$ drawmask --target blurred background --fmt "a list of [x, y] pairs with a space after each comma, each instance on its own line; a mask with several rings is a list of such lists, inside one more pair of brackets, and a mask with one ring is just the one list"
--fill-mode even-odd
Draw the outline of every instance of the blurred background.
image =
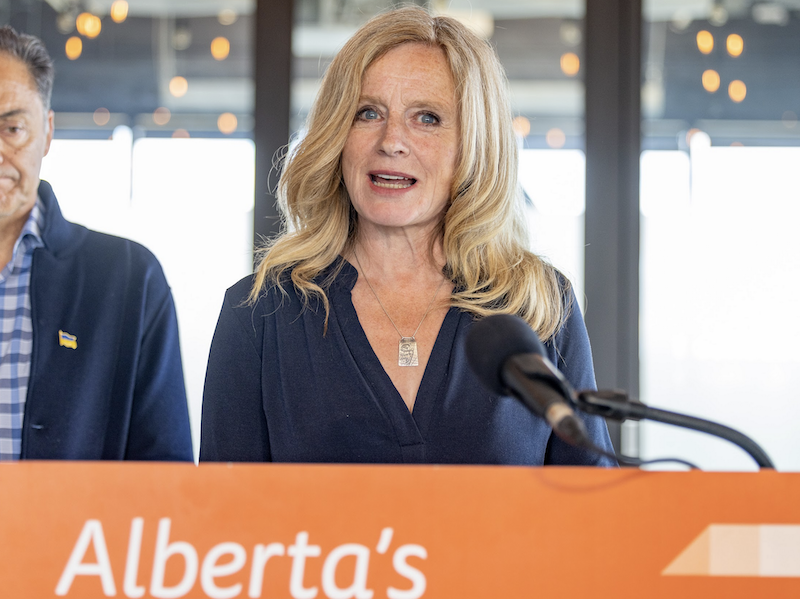
[[[650, 405], [712, 419], [745, 432], [762, 445], [780, 470], [800, 470], [800, 245], [800, 125], [800, 0], [454, 0], [428, 3], [433, 10], [464, 20], [496, 48], [509, 78], [520, 149], [520, 174], [533, 247], [571, 278], [588, 321], [600, 388], [621, 387]], [[55, 139], [41, 175], [52, 183], [66, 217], [91, 228], [140, 240], [159, 257], [175, 295], [195, 443], [198, 449], [202, 388], [209, 346], [225, 288], [251, 272], [253, 244], [276, 231], [273, 156], [301, 130], [325, 69], [346, 39], [371, 16], [397, 3], [380, 0], [0, 0], [0, 21], [42, 38], [55, 61]], [[723, 441], [662, 425], [629, 423], [611, 429], [616, 443], [629, 456], [685, 458], [711, 470], [752, 470], [756, 466], [745, 453]]]

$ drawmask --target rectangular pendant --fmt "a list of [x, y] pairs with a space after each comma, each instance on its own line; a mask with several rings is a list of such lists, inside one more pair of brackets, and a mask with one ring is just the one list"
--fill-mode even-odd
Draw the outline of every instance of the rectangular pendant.
[[399, 344], [399, 354], [398, 365], [402, 367], [409, 366], [418, 366], [418, 355], [416, 339], [413, 337], [401, 337]]

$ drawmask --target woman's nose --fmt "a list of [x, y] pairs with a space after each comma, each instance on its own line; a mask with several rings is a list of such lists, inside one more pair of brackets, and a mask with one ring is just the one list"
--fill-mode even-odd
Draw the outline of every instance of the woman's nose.
[[387, 120], [381, 137], [379, 151], [389, 156], [407, 154], [409, 150], [407, 137], [407, 133], [405, 125], [402, 121], [402, 119], [396, 118], [390, 116]]

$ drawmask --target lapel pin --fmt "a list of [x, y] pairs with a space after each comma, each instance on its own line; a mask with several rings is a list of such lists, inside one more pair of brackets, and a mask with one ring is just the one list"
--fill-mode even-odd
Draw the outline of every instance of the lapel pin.
[[70, 334], [59, 329], [58, 334], [59, 346], [66, 347], [72, 349], [77, 349], [77, 336]]

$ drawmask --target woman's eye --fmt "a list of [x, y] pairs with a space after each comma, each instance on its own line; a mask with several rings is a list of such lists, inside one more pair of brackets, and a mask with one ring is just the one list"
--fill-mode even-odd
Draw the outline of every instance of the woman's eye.
[[366, 120], [374, 120], [379, 118], [379, 114], [376, 110], [368, 108], [364, 108], [359, 113], [359, 117]]
[[440, 120], [434, 115], [429, 113], [425, 113], [420, 116], [420, 120], [423, 124], [430, 125], [437, 124]]

